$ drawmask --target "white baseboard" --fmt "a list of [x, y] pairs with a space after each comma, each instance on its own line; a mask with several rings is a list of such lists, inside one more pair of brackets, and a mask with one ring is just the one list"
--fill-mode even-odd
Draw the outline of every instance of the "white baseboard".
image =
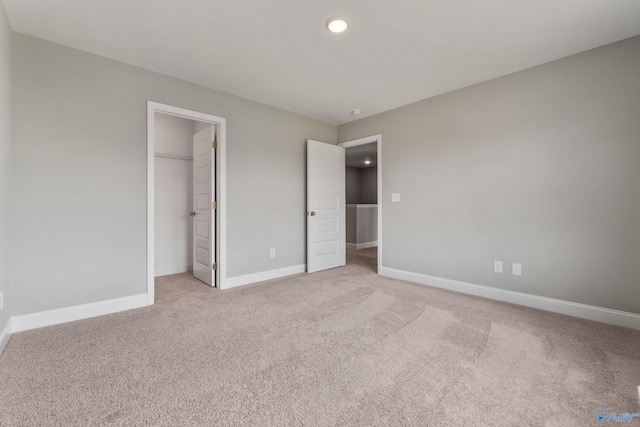
[[188, 272], [193, 270], [193, 265], [181, 265], [183, 266], [155, 267], [154, 277], [157, 277], [176, 274]]
[[377, 247], [379, 242], [375, 241], [371, 241], [373, 242], [357, 243], [358, 244], [352, 243], [346, 243], [346, 248], [349, 249], [354, 249], [358, 250], [373, 247]]
[[249, 284], [283, 277], [295, 274], [306, 272], [306, 264], [272, 270], [240, 276], [226, 278], [223, 289], [228, 289]]
[[12, 330], [12, 320], [13, 319], [9, 318], [0, 335], [0, 355], [2, 354], [5, 348], [8, 343], [11, 336]]
[[68, 307], [52, 310], [12, 317], [12, 333], [79, 320], [141, 307], [147, 306], [147, 294], [141, 294], [132, 296]]
[[384, 267], [382, 267], [380, 273], [383, 276], [409, 281], [421, 284], [445, 289], [525, 306], [596, 321], [640, 330], [640, 314], [627, 312], [550, 298], [496, 288], [432, 276]]

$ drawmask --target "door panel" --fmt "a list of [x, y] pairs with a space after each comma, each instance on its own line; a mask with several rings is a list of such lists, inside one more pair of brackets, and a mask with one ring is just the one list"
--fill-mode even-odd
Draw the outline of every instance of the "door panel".
[[193, 179], [194, 202], [193, 211], [193, 240], [194, 244], [193, 251], [193, 276], [211, 286], [215, 286], [215, 272], [212, 267], [215, 260], [215, 248], [216, 244], [215, 235], [215, 212], [212, 203], [215, 199], [215, 151], [211, 143], [215, 140], [215, 129], [212, 124], [193, 136], [193, 160], [194, 164]]
[[308, 140], [307, 145], [307, 272], [313, 272], [346, 265], [345, 204], [345, 153], [344, 148], [316, 141]]

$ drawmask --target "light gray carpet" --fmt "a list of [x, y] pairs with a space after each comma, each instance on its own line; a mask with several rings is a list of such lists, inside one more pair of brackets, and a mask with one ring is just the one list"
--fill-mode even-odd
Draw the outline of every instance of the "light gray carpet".
[[[596, 426], [599, 412], [640, 412], [638, 389], [640, 385], [640, 332], [379, 277], [372, 272], [376, 262], [371, 250], [349, 252], [350, 266], [309, 275], [305, 274], [222, 292], [204, 286], [186, 274], [158, 279], [156, 306], [14, 334], [0, 360], [0, 424], [4, 426], [73, 426], [119, 425], [374, 426], [388, 425], [453, 426]], [[631, 425], [640, 425], [640, 419], [633, 419]]]

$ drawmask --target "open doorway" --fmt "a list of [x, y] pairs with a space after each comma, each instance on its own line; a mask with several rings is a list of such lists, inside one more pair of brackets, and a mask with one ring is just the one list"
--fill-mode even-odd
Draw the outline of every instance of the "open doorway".
[[172, 275], [194, 271], [194, 221], [196, 220], [194, 208], [194, 169], [193, 144], [194, 136], [214, 125], [208, 123], [197, 121], [182, 117], [155, 112], [155, 151], [154, 156], [155, 176], [155, 208], [155, 277]]
[[[225, 280], [225, 261], [224, 250], [226, 246], [225, 207], [225, 151], [226, 123], [225, 119], [205, 114], [148, 101], [147, 130], [147, 305], [155, 303], [155, 277], [195, 271], [198, 263], [205, 262], [208, 277], [199, 279], [212, 286], [223, 288]], [[202, 191], [203, 182], [208, 186]], [[203, 237], [208, 237], [207, 241], [203, 243]], [[208, 197], [201, 197], [204, 191]]]
[[381, 168], [380, 155], [381, 135], [374, 136], [338, 144], [345, 149], [345, 165], [346, 169], [345, 178], [346, 202], [346, 239], [347, 263], [369, 266], [377, 272], [380, 272], [381, 258]]

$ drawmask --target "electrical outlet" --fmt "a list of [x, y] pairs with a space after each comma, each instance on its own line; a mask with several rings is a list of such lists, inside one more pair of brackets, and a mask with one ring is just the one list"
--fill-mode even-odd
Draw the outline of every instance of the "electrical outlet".
[[3, 291], [0, 291], [0, 310], [2, 310], [4, 305], [3, 302]]
[[276, 256], [275, 248], [271, 248], [270, 251], [270, 256], [271, 258], [275, 258]]
[[497, 273], [503, 273], [503, 265], [502, 261], [494, 261], [494, 272]]
[[512, 263], [512, 275], [515, 276], [522, 276], [522, 265], [519, 263]]

